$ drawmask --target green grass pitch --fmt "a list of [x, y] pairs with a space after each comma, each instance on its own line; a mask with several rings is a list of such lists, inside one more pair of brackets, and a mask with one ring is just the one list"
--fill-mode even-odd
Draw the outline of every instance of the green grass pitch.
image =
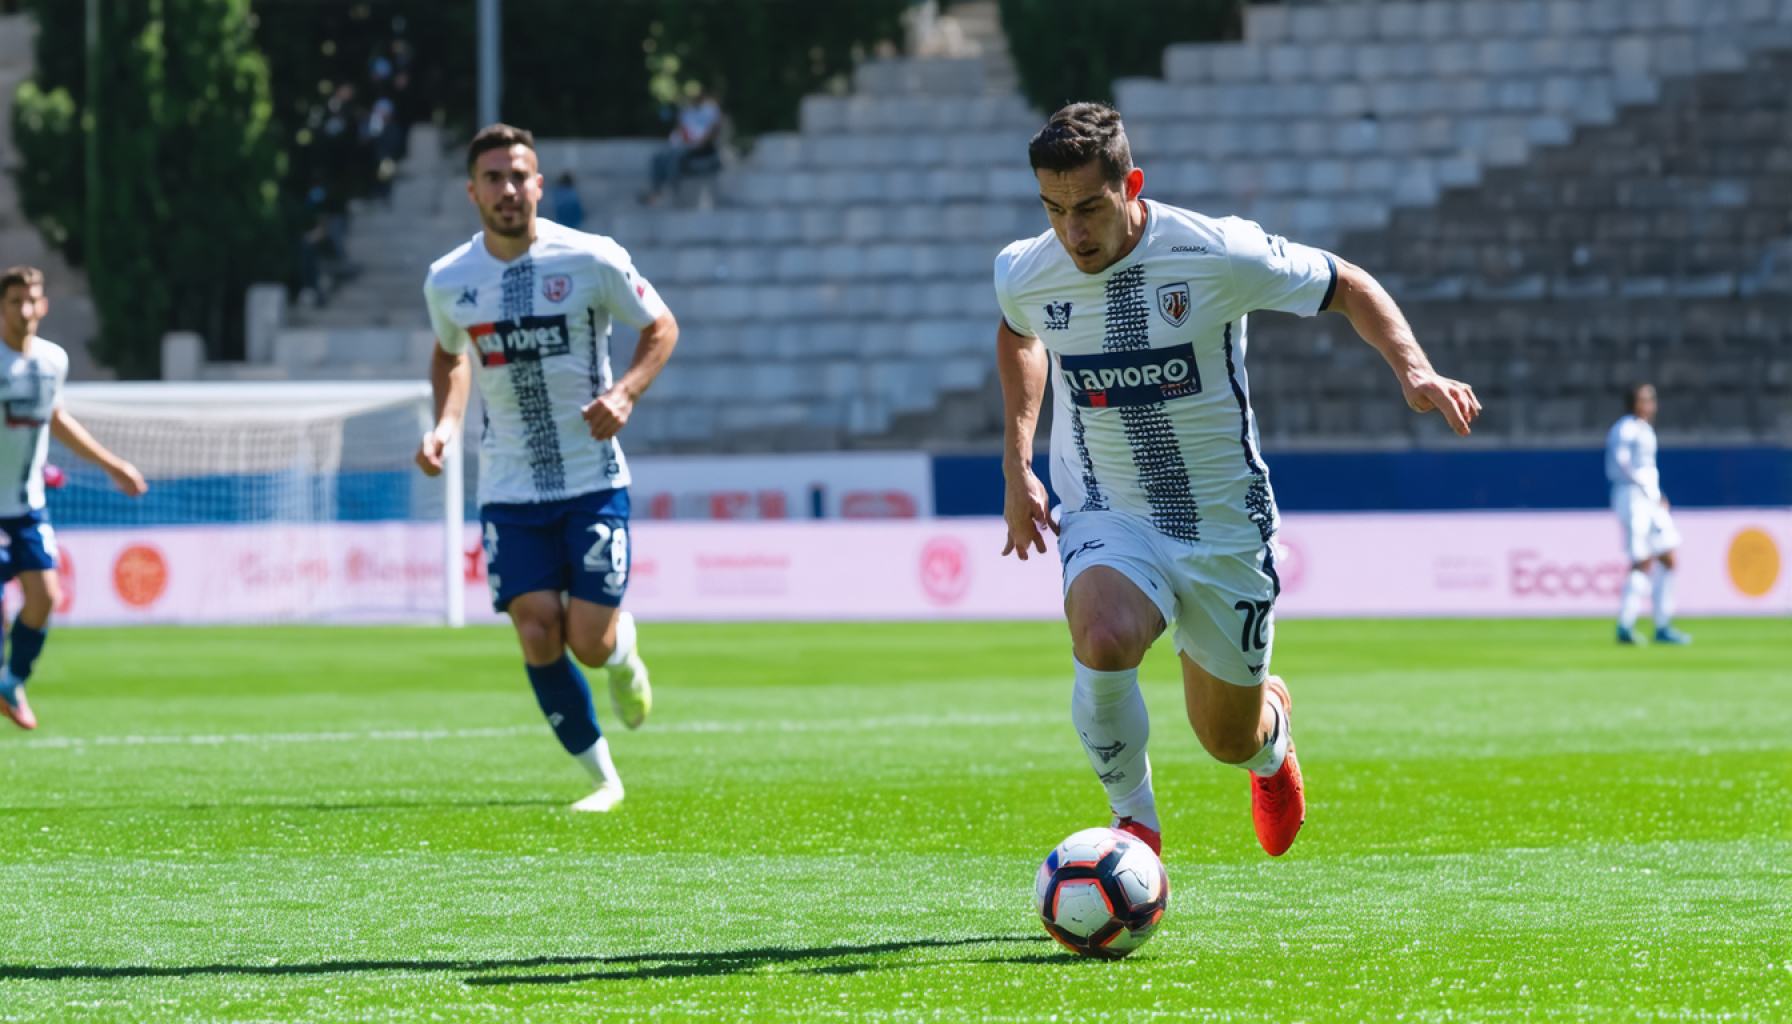
[[32, 689], [44, 729], [0, 736], [0, 1020], [508, 1021], [611, 1020], [1792, 1021], [1792, 622], [1691, 621], [1695, 647], [1617, 649], [1599, 622], [1283, 622], [1275, 662], [1296, 693], [1295, 731], [1309, 790], [1308, 826], [1289, 855], [1272, 862], [1254, 844], [1243, 773], [1208, 761], [1186, 726], [1167, 644], [1145, 667], [1173, 896], [1163, 928], [1139, 954], [1118, 964], [1076, 960], [1046, 940], [1030, 906], [1035, 865], [1065, 833], [1106, 820], [1105, 804], [1068, 723], [1068, 651], [1061, 624], [642, 626], [659, 706], [641, 733], [609, 730], [629, 797], [611, 816], [573, 816], [564, 807], [589, 789], [538, 718], [510, 636], [497, 628], [60, 631]]

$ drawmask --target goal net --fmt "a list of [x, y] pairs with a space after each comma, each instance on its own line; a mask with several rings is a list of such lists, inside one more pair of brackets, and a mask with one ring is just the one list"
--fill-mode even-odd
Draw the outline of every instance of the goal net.
[[139, 468], [150, 488], [135, 500], [121, 493], [103, 470], [53, 442], [48, 462], [62, 472], [62, 485], [48, 491], [47, 502], [64, 563], [65, 622], [96, 622], [463, 621], [468, 539], [463, 536], [463, 474], [457, 445], [441, 477], [423, 477], [412, 460], [431, 417], [429, 389], [423, 382], [217, 383], [69, 385], [65, 407], [101, 443]]

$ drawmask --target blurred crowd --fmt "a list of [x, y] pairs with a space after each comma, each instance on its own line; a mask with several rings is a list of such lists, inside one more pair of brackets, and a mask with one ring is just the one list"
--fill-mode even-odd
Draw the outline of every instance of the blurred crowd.
[[296, 300], [322, 307], [340, 284], [353, 278], [358, 271], [347, 250], [351, 198], [388, 196], [399, 164], [405, 158], [410, 124], [427, 114], [412, 89], [411, 70], [414, 53], [404, 34], [404, 19], [394, 19], [391, 34], [375, 48], [358, 81], [339, 81], [325, 98], [311, 108], [299, 138], [307, 143], [310, 173], [304, 197], [300, 224]]

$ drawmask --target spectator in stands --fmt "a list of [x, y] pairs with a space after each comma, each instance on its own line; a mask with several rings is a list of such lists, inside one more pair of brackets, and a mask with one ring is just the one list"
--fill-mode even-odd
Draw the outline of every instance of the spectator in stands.
[[390, 198], [391, 184], [397, 173], [397, 164], [403, 148], [402, 139], [405, 129], [399, 120], [395, 103], [388, 96], [382, 96], [372, 104], [362, 130], [364, 145], [370, 150], [375, 163], [373, 194], [381, 198]]
[[573, 175], [570, 171], [564, 171], [558, 177], [549, 191], [549, 198], [553, 221], [563, 226], [577, 230], [581, 228], [585, 214]]
[[680, 108], [666, 147], [653, 157], [651, 168], [652, 188], [640, 198], [648, 205], [658, 202], [667, 191], [675, 188], [685, 174], [704, 166], [719, 166], [719, 142], [724, 116], [717, 100], [707, 89], [699, 88]]

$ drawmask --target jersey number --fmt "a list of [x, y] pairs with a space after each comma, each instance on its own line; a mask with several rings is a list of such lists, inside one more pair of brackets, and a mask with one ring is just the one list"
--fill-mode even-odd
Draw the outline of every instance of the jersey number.
[[620, 592], [626, 581], [628, 566], [627, 527], [613, 527], [603, 523], [594, 523], [588, 529], [596, 539], [585, 555], [583, 561], [584, 568], [590, 572], [605, 574], [605, 588], [612, 592]]
[[1264, 650], [1267, 646], [1268, 640], [1265, 634], [1271, 619], [1273, 601], [1262, 601], [1256, 602], [1241, 600], [1235, 603], [1235, 608], [1243, 613], [1244, 617], [1240, 641], [1241, 651], [1248, 653], [1253, 650]]

